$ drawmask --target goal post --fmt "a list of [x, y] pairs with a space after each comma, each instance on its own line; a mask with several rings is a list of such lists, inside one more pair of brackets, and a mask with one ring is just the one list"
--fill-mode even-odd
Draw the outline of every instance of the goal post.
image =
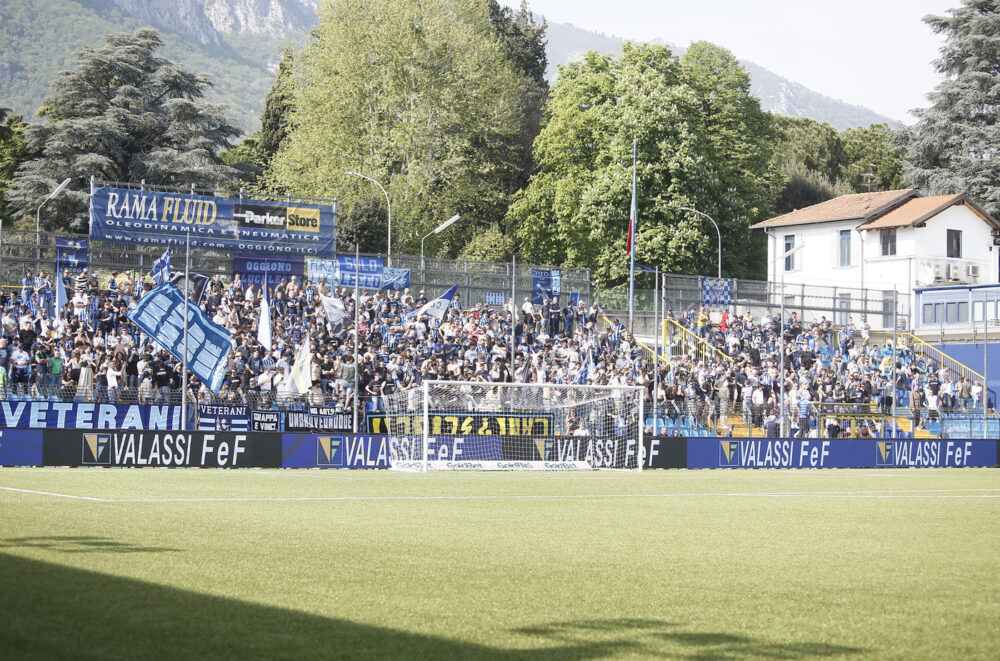
[[439, 381], [424, 381], [419, 387], [385, 395], [385, 418], [389, 440], [391, 469], [411, 471], [446, 470], [541, 470], [558, 471], [603, 469], [642, 470], [644, 414], [644, 389], [639, 386], [609, 386]]

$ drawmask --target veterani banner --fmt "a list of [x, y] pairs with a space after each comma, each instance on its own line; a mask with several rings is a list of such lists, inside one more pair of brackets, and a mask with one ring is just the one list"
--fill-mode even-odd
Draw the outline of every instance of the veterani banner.
[[181, 406], [165, 405], [72, 403], [39, 401], [28, 402], [0, 401], [0, 429], [23, 428], [46, 429], [135, 429], [158, 430], [177, 429], [181, 427]]
[[90, 239], [103, 241], [168, 246], [183, 246], [188, 234], [191, 248], [220, 249], [263, 254], [293, 254], [320, 257], [333, 257], [336, 229], [336, 205], [325, 205], [205, 196], [175, 192], [169, 193], [96, 186], [91, 191], [90, 218]]

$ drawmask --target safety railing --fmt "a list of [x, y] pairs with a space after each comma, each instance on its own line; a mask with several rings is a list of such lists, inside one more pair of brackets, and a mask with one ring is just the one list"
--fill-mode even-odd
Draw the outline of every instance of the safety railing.
[[[672, 319], [665, 319], [663, 323], [662, 335], [664, 347], [669, 356], [674, 357], [678, 355], [687, 356], [691, 355], [699, 362], [705, 363], [711, 360], [724, 360], [731, 364], [735, 362], [730, 356], [690, 330]], [[680, 353], [674, 353], [679, 349]]]
[[[640, 349], [645, 360], [657, 362], [669, 367], [671, 362], [664, 353], [658, 355], [655, 350], [634, 336], [630, 340]], [[598, 330], [602, 331], [611, 327], [613, 323], [606, 315], [600, 314], [598, 321]]]

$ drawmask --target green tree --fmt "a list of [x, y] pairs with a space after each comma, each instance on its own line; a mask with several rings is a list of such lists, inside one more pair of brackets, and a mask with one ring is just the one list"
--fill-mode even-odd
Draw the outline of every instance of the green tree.
[[694, 44], [681, 62], [664, 46], [626, 44], [619, 59], [590, 52], [582, 61], [562, 67], [546, 110], [545, 123], [534, 147], [539, 170], [511, 206], [507, 221], [515, 228], [520, 253], [530, 262], [592, 267], [601, 284], [618, 283], [627, 277], [628, 264], [624, 249], [631, 194], [632, 137], [637, 136], [639, 193], [637, 261], [681, 273], [714, 273], [716, 233], [707, 220], [678, 208], [689, 206], [713, 217], [724, 231], [723, 270], [732, 275], [755, 275], [763, 265], [747, 259], [756, 249], [748, 228], [769, 210], [771, 121], [749, 92], [749, 78], [729, 52], [707, 43]]
[[898, 139], [897, 132], [885, 124], [874, 124], [869, 126], [847, 129], [841, 133], [845, 162], [841, 169], [841, 175], [856, 193], [869, 190], [869, 178], [872, 191], [885, 191], [903, 188], [903, 150]]
[[935, 66], [944, 78], [930, 94], [931, 107], [913, 111], [919, 120], [910, 131], [903, 178], [926, 193], [937, 194], [966, 192], [993, 214], [1000, 214], [1000, 124], [1000, 48], [1000, 7], [996, 0], [965, 0], [960, 7], [949, 11], [949, 16], [927, 16], [923, 19], [935, 32], [946, 37]]
[[[508, 201], [506, 188], [517, 168], [515, 143], [523, 120], [519, 103], [523, 77], [509, 60], [505, 48], [490, 25], [487, 4], [474, 0], [333, 0], [320, 6], [319, 23], [306, 47], [295, 59], [293, 108], [288, 136], [275, 158], [269, 177], [273, 184], [303, 195], [338, 198], [347, 208], [358, 199], [379, 197], [382, 193], [369, 182], [344, 174], [348, 171], [359, 171], [383, 183], [393, 200], [393, 251], [417, 250], [421, 236], [457, 212], [463, 220], [447, 231], [450, 245], [460, 245], [503, 215]], [[442, 234], [427, 239], [428, 255], [442, 251]]]
[[25, 132], [28, 125], [23, 121], [20, 115], [12, 114], [9, 108], [0, 108], [0, 217], [9, 218], [13, 211], [8, 205], [6, 199], [6, 192], [9, 187], [18, 168], [27, 158], [27, 150]]
[[155, 54], [163, 42], [155, 30], [144, 28], [131, 33], [108, 34], [104, 47], [81, 49], [75, 68], [61, 73], [39, 114], [50, 120], [27, 128], [27, 149], [38, 156], [26, 162], [18, 172], [10, 192], [10, 201], [24, 213], [32, 212], [39, 201], [63, 178], [71, 176], [72, 182], [67, 191], [51, 201], [43, 225], [47, 228], [83, 230], [88, 222], [89, 179], [169, 185], [225, 186], [235, 180], [235, 170], [221, 161], [218, 155], [241, 132], [229, 120], [223, 107], [200, 100], [211, 81]]

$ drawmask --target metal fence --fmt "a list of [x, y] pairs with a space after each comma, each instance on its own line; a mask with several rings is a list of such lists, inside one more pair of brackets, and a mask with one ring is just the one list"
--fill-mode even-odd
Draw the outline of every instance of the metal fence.
[[[381, 257], [386, 265], [411, 270], [411, 291], [425, 290], [430, 298], [457, 284], [463, 305], [502, 301], [506, 303], [512, 295], [512, 272], [518, 303], [533, 290], [532, 269], [557, 269], [560, 273], [563, 294], [578, 293], [581, 300], [591, 301], [591, 285], [589, 269], [537, 265], [504, 263], [432, 258], [422, 259], [418, 256], [394, 255], [390, 258], [381, 253], [363, 253], [362, 257]], [[56, 265], [55, 236], [87, 242], [87, 236], [58, 233], [3, 229], [0, 238], [0, 287], [17, 288], [26, 269], [43, 269], [50, 274], [54, 273]], [[132, 271], [138, 277], [148, 273], [153, 263], [164, 252], [161, 247], [90, 242], [88, 258], [90, 273], [97, 276], [102, 287], [113, 270], [120, 272]], [[210, 276], [218, 275], [226, 279], [232, 276], [234, 263], [231, 251], [191, 249], [191, 267], [193, 271]], [[183, 253], [178, 257], [175, 248], [174, 271], [183, 263]]]
[[[794, 312], [804, 321], [810, 322], [824, 317], [835, 324], [846, 324], [851, 317], [855, 322], [864, 316], [873, 330], [893, 330], [893, 310], [897, 297], [892, 290], [866, 289], [812, 285], [771, 283], [766, 281], [739, 279], [730, 279], [730, 296], [729, 311], [741, 314], [747, 311], [759, 320], [765, 313], [775, 315], [781, 310], [783, 301], [786, 316]], [[670, 309], [678, 318], [683, 312], [700, 309], [704, 304], [703, 290], [698, 276], [663, 274], [661, 278], [661, 298], [659, 306], [662, 316]], [[609, 316], [627, 316], [628, 304], [628, 284], [621, 286], [596, 290], [594, 295]], [[645, 321], [654, 309], [654, 291], [647, 289], [636, 290], [634, 297], [635, 319], [639, 319], [642, 311], [642, 327], [636, 327], [635, 333], [645, 335], [658, 325]], [[897, 326], [900, 331], [909, 328], [909, 297], [901, 293], [898, 297]]]

